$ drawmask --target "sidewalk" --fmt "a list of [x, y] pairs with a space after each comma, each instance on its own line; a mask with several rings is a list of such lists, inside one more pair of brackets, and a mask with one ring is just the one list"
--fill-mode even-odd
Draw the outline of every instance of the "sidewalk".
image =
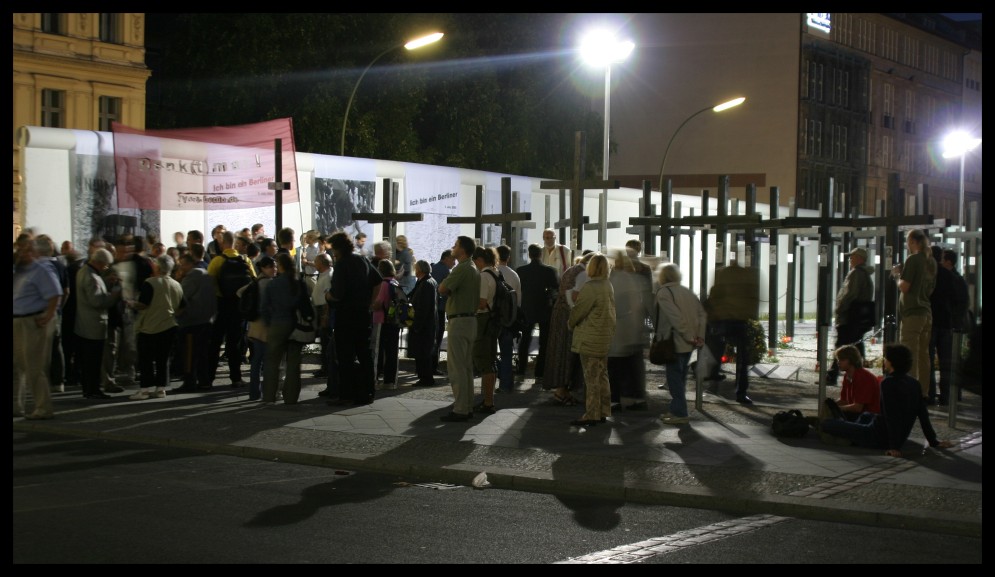
[[[930, 413], [939, 437], [957, 442], [953, 450], [916, 449], [925, 444], [918, 425], [905, 449], [908, 458], [892, 459], [877, 451], [824, 444], [814, 430], [801, 439], [778, 439], [770, 433], [771, 416], [782, 409], [797, 408], [814, 417], [818, 404], [814, 326], [798, 324], [793, 346], [776, 352], [790, 379], [751, 377], [752, 407], [736, 404], [731, 375], [714, 390], [702, 390], [701, 410], [694, 410], [696, 387], [689, 382], [690, 425], [679, 427], [664, 425], [657, 419], [669, 400], [662, 368], [647, 364], [648, 411], [617, 411], [608, 422], [586, 430], [568, 424], [581, 415], [582, 407], [560, 407], [528, 378], [517, 393], [497, 395], [495, 415], [476, 415], [467, 423], [441, 423], [438, 418], [449, 410], [453, 398], [447, 381], [441, 376], [436, 387], [411, 387], [410, 362], [403, 362], [399, 389], [379, 391], [373, 405], [353, 408], [329, 407], [316, 393], [325, 386], [320, 379], [305, 379], [300, 404], [265, 406], [248, 400], [244, 389], [230, 389], [225, 379], [207, 393], [170, 395], [164, 399], [128, 401], [129, 391], [105, 402], [82, 399], [78, 388], [55, 394], [56, 419], [45, 421], [14, 420], [14, 434], [41, 431], [182, 447], [209, 452], [392, 474], [411, 482], [440, 482], [467, 485], [483, 471], [492, 487], [715, 509], [746, 515], [760, 513], [981, 537], [981, 397], [965, 391], [955, 427], [948, 426], [946, 409]], [[838, 388], [829, 387], [826, 395], [838, 394]]]

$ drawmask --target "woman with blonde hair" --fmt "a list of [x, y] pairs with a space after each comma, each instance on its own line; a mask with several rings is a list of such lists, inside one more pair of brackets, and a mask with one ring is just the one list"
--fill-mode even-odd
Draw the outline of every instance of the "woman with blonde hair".
[[574, 304], [573, 291], [578, 283], [578, 279], [594, 253], [583, 256], [581, 261], [567, 268], [560, 277], [557, 298], [553, 306], [549, 326], [550, 333], [547, 341], [543, 388], [553, 390], [553, 399], [555, 403], [566, 406], [573, 406], [578, 402], [571, 394], [571, 390], [576, 390], [582, 386], [582, 376], [577, 355], [571, 352], [571, 332], [568, 326], [568, 320]]
[[592, 426], [605, 421], [611, 414], [610, 384], [608, 379], [607, 364], [608, 353], [616, 327], [616, 316], [613, 286], [608, 279], [610, 271], [608, 259], [603, 254], [595, 253], [588, 263], [586, 269], [589, 279], [583, 286], [568, 319], [568, 328], [572, 330], [571, 350], [579, 355], [586, 385], [586, 411], [580, 419], [570, 422], [575, 426]]
[[656, 293], [655, 341], [673, 336], [677, 359], [666, 365], [666, 376], [667, 386], [672, 397], [668, 412], [660, 416], [664, 423], [674, 425], [688, 424], [689, 420], [686, 398], [686, 380], [691, 353], [704, 345], [704, 338], [707, 322], [707, 315], [698, 297], [681, 283], [682, 274], [678, 266], [672, 263], [668, 263], [661, 266], [658, 273], [659, 288]]

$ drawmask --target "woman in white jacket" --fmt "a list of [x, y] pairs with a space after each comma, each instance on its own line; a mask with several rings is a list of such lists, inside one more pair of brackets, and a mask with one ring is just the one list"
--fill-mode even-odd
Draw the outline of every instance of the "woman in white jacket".
[[673, 332], [677, 360], [666, 365], [667, 386], [672, 398], [669, 408], [669, 413], [665, 413], [660, 417], [664, 423], [675, 425], [687, 424], [689, 420], [686, 398], [686, 383], [688, 366], [691, 354], [695, 349], [703, 346], [707, 320], [707, 315], [698, 297], [691, 291], [680, 283], [682, 275], [678, 266], [672, 263], [668, 263], [661, 266], [658, 272], [658, 281], [660, 286], [656, 293], [657, 312], [655, 322], [656, 332], [655, 339], [667, 338]]

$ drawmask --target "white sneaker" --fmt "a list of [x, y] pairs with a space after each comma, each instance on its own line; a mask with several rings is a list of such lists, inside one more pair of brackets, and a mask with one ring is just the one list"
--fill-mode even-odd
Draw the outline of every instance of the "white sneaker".
[[56, 385], [52, 386], [51, 390], [53, 393], [56, 392], [65, 392], [65, 389], [63, 384], [58, 384], [60, 385]]
[[152, 393], [149, 391], [141, 389], [136, 393], [129, 396], [129, 400], [146, 400], [152, 397]]
[[681, 425], [689, 423], [689, 417], [683, 417], [672, 415], [667, 414], [665, 415], [661, 415], [660, 419], [663, 423], [673, 425]]
[[163, 389], [156, 389], [152, 394], [151, 392], [151, 396], [155, 398], [165, 398], [166, 396], [166, 391]]

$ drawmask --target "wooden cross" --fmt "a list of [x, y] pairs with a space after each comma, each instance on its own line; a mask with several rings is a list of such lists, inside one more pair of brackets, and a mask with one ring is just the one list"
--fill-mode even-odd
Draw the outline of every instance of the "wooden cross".
[[[584, 172], [585, 156], [585, 140], [583, 132], [579, 131], [575, 134], [574, 176], [572, 181], [545, 181], [540, 183], [540, 189], [561, 189], [561, 200], [564, 189], [570, 189], [570, 226], [572, 241], [571, 249], [575, 252], [582, 250], [582, 230], [586, 221], [583, 215], [583, 206], [584, 190], [589, 189], [613, 189], [619, 187], [619, 181], [595, 181], [585, 182], [581, 180]], [[560, 222], [553, 226], [559, 227]]]
[[282, 229], [283, 195], [283, 190], [288, 190], [290, 187], [290, 182], [283, 181], [282, 168], [282, 139], [278, 138], [274, 139], [275, 155], [274, 153], [275, 175], [274, 181], [267, 184], [267, 188], [274, 191], [275, 221], [275, 229], [278, 231]]
[[[514, 221], [509, 224], [509, 230], [507, 236], [503, 236], [503, 242], [510, 242], [509, 246], [513, 250], [509, 262], [509, 266], [517, 266], [517, 264], [528, 262], [527, 253], [527, 244], [523, 236], [524, 229], [536, 229], [536, 223], [531, 220]], [[521, 206], [521, 200], [519, 191], [511, 191], [511, 204], [512, 208], [516, 213], [520, 212]], [[504, 179], [502, 179], [502, 208], [504, 204], [504, 193], [505, 184]], [[510, 178], [508, 178], [508, 187], [510, 191]]]
[[597, 223], [587, 223], [582, 225], [584, 230], [598, 230], [598, 240], [599, 250], [603, 252], [607, 251], [607, 229], [612, 228], [621, 228], [621, 221], [607, 221], [608, 206], [607, 189], [603, 189], [599, 196], [599, 219]]
[[[660, 226], [645, 224], [641, 226], [630, 226], [625, 229], [626, 234], [637, 235], [643, 246], [645, 256], [652, 256], [656, 255], [655, 240], [660, 233]], [[652, 183], [648, 180], [642, 180], [642, 196], [638, 208], [639, 212], [638, 217], [651, 217], [655, 216], [656, 205], [652, 204], [651, 193], [652, 195]]]
[[394, 248], [396, 237], [396, 223], [401, 222], [410, 222], [421, 221], [425, 218], [423, 213], [403, 213], [397, 212], [398, 206], [398, 183], [392, 182], [390, 178], [384, 178], [383, 183], [383, 213], [370, 213], [356, 212], [352, 213], [352, 219], [365, 221], [371, 223], [382, 223], [384, 227], [384, 237]]
[[761, 215], [757, 214], [747, 215], [727, 215], [726, 196], [728, 188], [728, 176], [719, 176], [719, 191], [718, 208], [719, 214], [714, 216], [708, 215], [708, 193], [704, 190], [702, 201], [702, 216], [670, 217], [670, 198], [663, 206], [663, 214], [659, 216], [650, 216], [630, 217], [629, 222], [634, 225], [653, 226], [658, 226], [663, 238], [669, 239], [671, 235], [671, 229], [677, 228], [680, 235], [685, 227], [715, 227], [718, 237], [716, 245], [717, 266], [725, 266], [725, 236], [729, 227], [740, 228], [755, 227], [760, 226]]
[[483, 185], [476, 185], [476, 197], [475, 216], [463, 217], [447, 217], [447, 223], [466, 224], [471, 223], [475, 225], [474, 233], [477, 240], [482, 239], [483, 224], [499, 224], [503, 226], [508, 225], [514, 230], [514, 226], [517, 221], [523, 221], [532, 220], [531, 212], [512, 212], [512, 200], [511, 181], [510, 177], [502, 177], [501, 186], [501, 214], [483, 214]]

